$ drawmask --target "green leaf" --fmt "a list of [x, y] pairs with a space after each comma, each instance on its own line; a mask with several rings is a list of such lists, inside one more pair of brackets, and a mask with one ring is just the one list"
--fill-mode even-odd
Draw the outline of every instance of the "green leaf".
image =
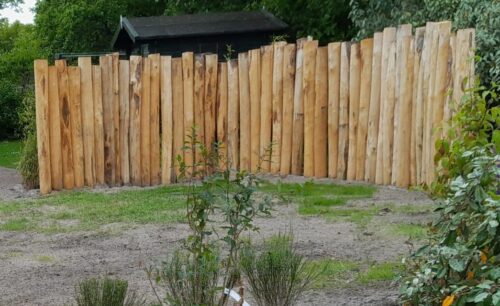
[[483, 292], [478, 294], [474, 297], [473, 302], [478, 303], [484, 301], [489, 295], [489, 293], [487, 292]]
[[455, 258], [454, 258], [449, 261], [449, 263], [450, 267], [454, 270], [458, 272], [463, 272], [465, 269], [466, 265], [466, 261]]

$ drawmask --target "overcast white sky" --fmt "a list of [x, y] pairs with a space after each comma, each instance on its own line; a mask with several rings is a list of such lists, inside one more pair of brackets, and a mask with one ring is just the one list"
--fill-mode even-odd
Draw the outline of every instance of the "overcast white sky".
[[35, 6], [36, 0], [24, 0], [24, 4], [22, 4], [16, 9], [8, 8], [0, 11], [0, 18], [7, 18], [11, 24], [13, 22], [16, 20], [26, 24], [29, 23], [33, 23], [34, 13], [30, 10]]

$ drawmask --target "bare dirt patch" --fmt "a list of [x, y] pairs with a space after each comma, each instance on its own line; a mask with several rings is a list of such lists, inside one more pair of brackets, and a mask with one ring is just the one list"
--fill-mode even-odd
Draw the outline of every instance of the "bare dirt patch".
[[[138, 290], [153, 301], [153, 294], [144, 271], [143, 266], [160, 261], [180, 245], [189, 232], [186, 224], [160, 225], [133, 225], [109, 224], [100, 233], [86, 232], [55, 234], [51, 235], [21, 232], [0, 232], [0, 305], [66, 305], [72, 303], [75, 283], [84, 278], [105, 275], [127, 279], [131, 287]], [[258, 243], [263, 238], [292, 229], [300, 252], [313, 259], [332, 259], [370, 263], [393, 262], [408, 254], [412, 245], [420, 242], [408, 243], [408, 238], [403, 235], [391, 235], [380, 229], [385, 224], [398, 224], [402, 222], [424, 223], [433, 217], [428, 208], [433, 202], [425, 194], [389, 187], [380, 187], [372, 199], [352, 200], [344, 206], [377, 211], [369, 222], [362, 227], [358, 224], [339, 220], [334, 221], [315, 216], [299, 216], [295, 204], [278, 204], [271, 218], [258, 218], [257, 223], [261, 232], [252, 234], [252, 240]], [[396, 301], [398, 287], [387, 280], [367, 285], [355, 283], [310, 291], [302, 300], [300, 305], [393, 305]], [[423, 208], [421, 212], [408, 214], [396, 208], [410, 205]], [[305, 181], [298, 178], [291, 178], [286, 181]]]

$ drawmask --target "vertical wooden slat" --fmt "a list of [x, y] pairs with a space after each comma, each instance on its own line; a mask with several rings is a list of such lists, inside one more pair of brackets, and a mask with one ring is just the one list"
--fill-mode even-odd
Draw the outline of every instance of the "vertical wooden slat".
[[[189, 138], [192, 133], [192, 129], [194, 126], [194, 94], [193, 90], [194, 86], [194, 56], [193, 52], [184, 52], [182, 55], [183, 86], [184, 108], [184, 142], [192, 142]], [[184, 152], [184, 158], [186, 163], [190, 168], [193, 164], [194, 158], [194, 148], [190, 148]]]
[[[421, 89], [419, 81], [420, 73], [421, 73], [420, 64], [422, 56], [422, 52], [425, 32], [425, 27], [420, 27], [415, 30], [414, 45], [414, 49], [412, 52], [414, 53], [413, 76], [412, 108], [412, 117], [411, 122], [412, 126], [410, 152], [410, 185], [417, 185], [419, 174], [418, 175], [419, 169], [418, 167], [420, 163], [416, 157], [422, 155], [417, 154], [417, 150], [420, 149], [418, 145], [419, 143], [421, 146], [421, 137], [422, 129], [421, 131], [422, 124], [420, 120], [422, 119], [422, 101], [418, 99], [420, 90]], [[417, 124], [417, 118], [419, 121]]]
[[315, 75], [315, 96], [314, 119], [314, 177], [326, 177], [328, 173], [328, 155], [327, 151], [328, 145], [328, 82], [328, 47], [321, 47], [317, 49]]
[[385, 97], [385, 102], [383, 110], [383, 119], [382, 121], [384, 125], [383, 134], [384, 143], [383, 144], [383, 183], [387, 185], [391, 184], [393, 164], [393, 152], [394, 130], [395, 90], [396, 68], [396, 44], [392, 43], [389, 50], [390, 51], [387, 68], [386, 85], [387, 83], [387, 93]]
[[217, 108], [216, 110], [217, 90], [218, 59], [217, 54], [213, 54], [209, 55], [205, 55], [205, 73], [204, 96], [204, 108], [205, 144], [206, 148], [210, 150], [213, 146], [216, 140], [216, 116]]
[[337, 175], [338, 149], [339, 110], [340, 77], [340, 51], [341, 43], [337, 42], [328, 44], [328, 176], [335, 178]]
[[[203, 55], [198, 54], [195, 56], [194, 63], [193, 99], [194, 115], [194, 123], [196, 127], [196, 131], [197, 139], [200, 143], [205, 144], [205, 129], [204, 106], [204, 99], [205, 77], [205, 59]], [[195, 163], [198, 164], [202, 162], [202, 154], [201, 150], [195, 149]], [[202, 171], [202, 167], [198, 167], [197, 171]]]
[[219, 63], [218, 67], [217, 86], [217, 141], [220, 147], [220, 155], [223, 163], [227, 163], [228, 149], [227, 137], [228, 127], [227, 117], [228, 115], [228, 84], [227, 71], [228, 73], [227, 63]]
[[273, 67], [272, 90], [272, 142], [273, 144], [271, 160], [271, 173], [278, 174], [280, 170], [280, 166], [282, 131], [283, 101], [283, 53], [286, 42], [277, 42], [273, 44]]
[[435, 175], [435, 166], [434, 162], [435, 150], [435, 141], [441, 137], [440, 127], [442, 128], [443, 115], [444, 111], [444, 106], [448, 89], [451, 83], [451, 68], [448, 64], [450, 48], [450, 40], [451, 22], [448, 21], [444, 22], [440, 22], [438, 26], [439, 35], [438, 38], [438, 44], [437, 63], [435, 73], [436, 74], [435, 79], [432, 97], [432, 129], [429, 147], [430, 151], [428, 162], [429, 169], [427, 173], [427, 184], [431, 184], [433, 182]]
[[141, 185], [141, 118], [142, 96], [142, 90], [143, 58], [140, 56], [131, 56], [130, 59], [130, 139], [129, 137], [130, 145], [130, 180], [132, 185]]
[[124, 184], [130, 184], [130, 157], [129, 152], [130, 114], [129, 109], [130, 111], [130, 66], [128, 60], [120, 60], [119, 65], [119, 69], [120, 73], [119, 78], [119, 86], [120, 90], [119, 94], [120, 100], [120, 122], [119, 137], [120, 151], [121, 179]]
[[114, 52], [111, 56], [112, 74], [113, 105], [113, 122], [114, 146], [115, 184], [119, 186], [122, 182], [121, 157], [120, 138], [120, 94], [119, 60], [119, 54]]
[[422, 183], [428, 183], [428, 172], [430, 168], [429, 163], [431, 160], [431, 152], [430, 145], [431, 145], [433, 109], [432, 104], [432, 97], [434, 93], [434, 85], [436, 73], [435, 72], [437, 63], [439, 34], [438, 29], [438, 23], [429, 22], [426, 26], [426, 37], [424, 41], [424, 48], [429, 50], [425, 50], [423, 56], [423, 63], [426, 68], [424, 71], [423, 82], [424, 108], [423, 129], [421, 177]]
[[102, 86], [103, 121], [104, 129], [104, 142], [105, 174], [105, 183], [111, 186], [115, 184], [115, 165], [114, 122], [113, 88], [112, 65], [111, 56], [101, 56], [100, 59]]
[[238, 64], [237, 60], [232, 60], [227, 63], [228, 69], [228, 133], [227, 137], [228, 149], [228, 167], [235, 169], [239, 169], [239, 132], [238, 134], [239, 126], [239, 93]]
[[94, 170], [95, 176], [95, 183], [101, 185], [105, 184], [104, 173], [104, 134], [103, 117], [102, 94], [102, 85], [101, 70], [100, 66], [94, 65], [92, 66], [93, 88], [93, 98], [94, 120], [94, 154], [95, 166]]
[[[273, 68], [273, 46], [263, 46], [261, 49], [261, 114], [260, 131], [261, 135], [260, 142], [260, 155], [263, 159], [261, 168], [263, 172], [268, 172], [272, 169], [270, 164], [271, 158], [268, 151], [272, 143], [272, 90]], [[272, 149], [274, 151], [274, 146]]]
[[365, 175], [366, 153], [368, 129], [371, 88], [372, 65], [373, 43], [374, 42], [372, 38], [362, 40], [360, 44], [361, 60], [361, 66], [360, 70], [361, 72], [359, 102], [359, 112], [356, 149], [356, 180], [360, 181], [364, 180]]
[[413, 38], [410, 36], [406, 36], [402, 38], [400, 57], [399, 61], [402, 66], [400, 70], [400, 77], [399, 88], [397, 92], [399, 96], [398, 118], [397, 127], [398, 129], [395, 134], [395, 145], [399, 146], [393, 151], [398, 155], [395, 161], [394, 167], [396, 171], [396, 185], [400, 187], [408, 187], [410, 184], [410, 170], [408, 166], [410, 162], [411, 130], [412, 110], [412, 99], [414, 52], [413, 51]]
[[[407, 171], [409, 174], [409, 168], [401, 169], [396, 167], [399, 163], [400, 150], [403, 146], [398, 143], [399, 139], [399, 135], [402, 131], [399, 125], [399, 115], [400, 113], [399, 108], [402, 102], [403, 97], [400, 95], [401, 91], [401, 83], [405, 77], [406, 61], [407, 55], [403, 53], [403, 40], [407, 37], [411, 37], [412, 33], [412, 26], [409, 24], [399, 25], [397, 30], [396, 47], [396, 68], [395, 91], [394, 117], [393, 136], [394, 140], [393, 141], [392, 154], [393, 158], [392, 161], [391, 184], [396, 186], [396, 181], [400, 171]], [[408, 138], [410, 138], [411, 134], [408, 134]]]
[[183, 157], [184, 135], [184, 118], [183, 77], [182, 58], [172, 58], [172, 84], [173, 126], [173, 146], [174, 168], [175, 180], [180, 172], [179, 170], [178, 157]]
[[58, 60], [54, 62], [57, 69], [58, 78], [59, 96], [60, 117], [61, 127], [61, 142], [62, 146], [61, 150], [62, 156], [63, 185], [64, 189], [73, 189], [75, 181], [74, 176], [73, 155], [72, 146], [70, 104], [69, 99], [69, 94], [68, 73], [65, 60]]
[[[49, 107], [49, 77], [48, 62], [45, 60], [37, 60], [34, 62], [35, 82], [36, 112], [37, 140], [39, 171], [40, 193], [47, 194], [52, 190], [51, 183], [51, 164], [50, 155], [51, 153], [49, 127], [50, 118]], [[61, 161], [53, 161], [57, 163]]]
[[453, 91], [455, 71], [456, 59], [456, 33], [451, 33], [450, 38], [449, 44], [448, 61], [448, 74], [447, 72], [448, 79], [447, 81], [450, 92], [446, 94], [445, 105], [444, 103], [443, 123], [442, 136], [448, 135], [448, 132], [450, 128], [450, 121], [452, 117], [453, 113], [454, 106], [453, 99]]
[[462, 30], [458, 30], [456, 34], [456, 44], [455, 61], [453, 85], [453, 100], [456, 109], [461, 101], [465, 89], [470, 88], [474, 83], [473, 77], [474, 75], [474, 60], [475, 38], [475, 29], [464, 29]]
[[348, 152], [347, 175], [347, 180], [354, 180], [356, 177], [356, 169], [357, 161], [356, 163], [357, 145], [357, 134], [359, 114], [360, 85], [361, 63], [360, 45], [356, 43], [351, 45], [349, 80], [349, 121]]
[[84, 142], [84, 157], [85, 163], [84, 167], [85, 179], [85, 185], [93, 188], [95, 175], [94, 170], [94, 116], [93, 101], [92, 78], [92, 63], [90, 57], [80, 57], [78, 60], [78, 65], [81, 71], [81, 94], [82, 116], [83, 144]]
[[[396, 28], [385, 28], [383, 32], [382, 54], [381, 73], [380, 109], [380, 116], [378, 133], [377, 146], [376, 173], [375, 182], [378, 184], [382, 184], [388, 181], [390, 182], [390, 165], [387, 164], [392, 160], [392, 149], [390, 155], [386, 155], [390, 149], [390, 141], [388, 133], [392, 133], [393, 121], [392, 123], [393, 105], [389, 100], [390, 97], [394, 97], [394, 87], [389, 88], [390, 83], [394, 86], [395, 71], [389, 69], [389, 63], [391, 59], [393, 64], [395, 64], [395, 50]], [[392, 108], [391, 114], [388, 110]]]
[[51, 170], [51, 186], [53, 190], [61, 190], [63, 187], [63, 180], [61, 148], [61, 128], [59, 104], [59, 94], [58, 83], [57, 68], [51, 65], [48, 69], [48, 92], [49, 122], [49, 130]]
[[147, 186], [151, 185], [151, 156], [150, 152], [151, 148], [151, 76], [151, 60], [148, 58], [143, 58], [142, 86], [141, 113], [140, 112], [141, 119], [140, 123], [141, 129], [140, 137], [141, 155], [141, 186]]
[[251, 113], [250, 104], [250, 95], [249, 70], [248, 53], [240, 53], [238, 56], [239, 102], [239, 122], [240, 126], [239, 131], [240, 132], [239, 139], [239, 169], [241, 170], [250, 171], [251, 147], [251, 126], [250, 117]]
[[249, 69], [250, 91], [250, 106], [251, 136], [250, 145], [251, 151], [250, 164], [250, 168], [253, 173], [259, 172], [260, 162], [260, 129], [261, 109], [260, 105], [261, 91], [261, 56], [260, 49], [249, 50]]
[[318, 41], [305, 41], [303, 48], [303, 84], [302, 82], [303, 92], [304, 118], [304, 161], [303, 172], [304, 176], [309, 177], [314, 176], [314, 130], [315, 96], [315, 82], [316, 56], [318, 45]]
[[303, 88], [302, 84], [303, 80], [303, 45], [306, 39], [297, 39], [296, 64], [295, 73], [293, 111], [294, 112], [293, 117], [292, 153], [291, 162], [291, 173], [295, 175], [303, 175], [303, 155], [304, 117], [303, 94]]
[[80, 69], [77, 67], [68, 67], [69, 100], [70, 104], [71, 132], [73, 151], [73, 163], [75, 183], [75, 187], [80, 188], [84, 186], [84, 151], [83, 146], [82, 123], [81, 101], [80, 80]]
[[160, 166], [161, 155], [160, 138], [160, 63], [160, 54], [149, 55], [150, 63], [150, 72], [151, 76], [150, 87], [150, 148], [150, 173], [151, 185], [156, 185], [160, 184], [161, 173]]
[[369, 109], [368, 130], [366, 153], [365, 176], [365, 180], [371, 183], [375, 183], [377, 164], [377, 145], [379, 134], [380, 104], [381, 73], [382, 50], [383, 35], [380, 31], [374, 34], [373, 46], [371, 82]]
[[348, 145], [349, 127], [349, 75], [350, 43], [344, 41], [341, 45], [340, 66], [340, 80], [339, 103], [339, 116], [338, 139], [338, 150], [337, 173], [337, 178], [341, 179], [345, 179], [347, 174]]
[[162, 169], [161, 176], [163, 185], [169, 185], [172, 181], [172, 163], [173, 151], [172, 153], [173, 145], [173, 124], [172, 79], [172, 58], [169, 56], [161, 56], [161, 71], [160, 75], [161, 79], [161, 127], [162, 131], [161, 136], [161, 146], [162, 160], [161, 165]]
[[291, 168], [293, 128], [294, 104], [294, 89], [296, 50], [295, 44], [289, 44], [284, 47], [283, 59], [284, 57], [283, 72], [283, 106], [282, 119], [282, 139], [280, 163], [281, 163], [280, 170], [280, 175], [286, 175], [290, 174]]

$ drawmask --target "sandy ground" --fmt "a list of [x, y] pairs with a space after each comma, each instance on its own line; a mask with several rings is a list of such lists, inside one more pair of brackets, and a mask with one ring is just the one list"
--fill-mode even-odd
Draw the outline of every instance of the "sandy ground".
[[34, 197], [38, 195], [38, 190], [33, 190], [29, 191], [24, 189], [21, 183], [22, 181], [20, 176], [17, 170], [8, 168], [0, 167], [0, 200], [10, 200], [14, 199], [30, 197]]
[[[143, 267], [159, 262], [182, 243], [182, 239], [188, 235], [188, 229], [185, 223], [161, 226], [152, 225], [136, 226], [125, 231], [117, 231], [113, 234], [83, 233], [59, 234], [49, 235], [34, 233], [12, 232], [0, 232], [0, 305], [67, 305], [73, 303], [74, 285], [83, 278], [106, 275], [129, 280], [130, 286], [151, 299], [153, 295]], [[354, 261], [375, 262], [394, 261], [409, 253], [410, 245], [405, 237], [389, 236], [377, 230], [377, 224], [408, 222], [422, 223], [431, 216], [426, 214], [404, 215], [382, 209], [365, 230], [361, 230], [354, 224], [346, 222], [328, 222], [318, 217], [305, 217], [297, 215], [295, 204], [282, 204], [276, 206], [272, 218], [259, 218], [256, 222], [261, 229], [259, 233], [252, 234], [253, 241], [258, 241], [264, 237], [280, 232], [285, 232], [292, 228], [300, 252], [311, 258], [329, 258]], [[303, 297], [299, 305], [394, 305], [397, 297], [397, 285], [386, 282], [364, 288], [358, 285], [310, 292]], [[369, 207], [373, 205], [402, 205], [407, 204], [422, 205], [433, 203], [425, 194], [389, 187], [381, 187], [372, 199], [352, 201], [346, 205], [356, 207]], [[10, 193], [11, 198], [19, 197], [19, 192]], [[304, 179], [292, 177], [286, 180], [298, 181]], [[120, 227], [120, 224], [109, 224], [109, 228]], [[4, 190], [0, 190], [5, 199]]]

